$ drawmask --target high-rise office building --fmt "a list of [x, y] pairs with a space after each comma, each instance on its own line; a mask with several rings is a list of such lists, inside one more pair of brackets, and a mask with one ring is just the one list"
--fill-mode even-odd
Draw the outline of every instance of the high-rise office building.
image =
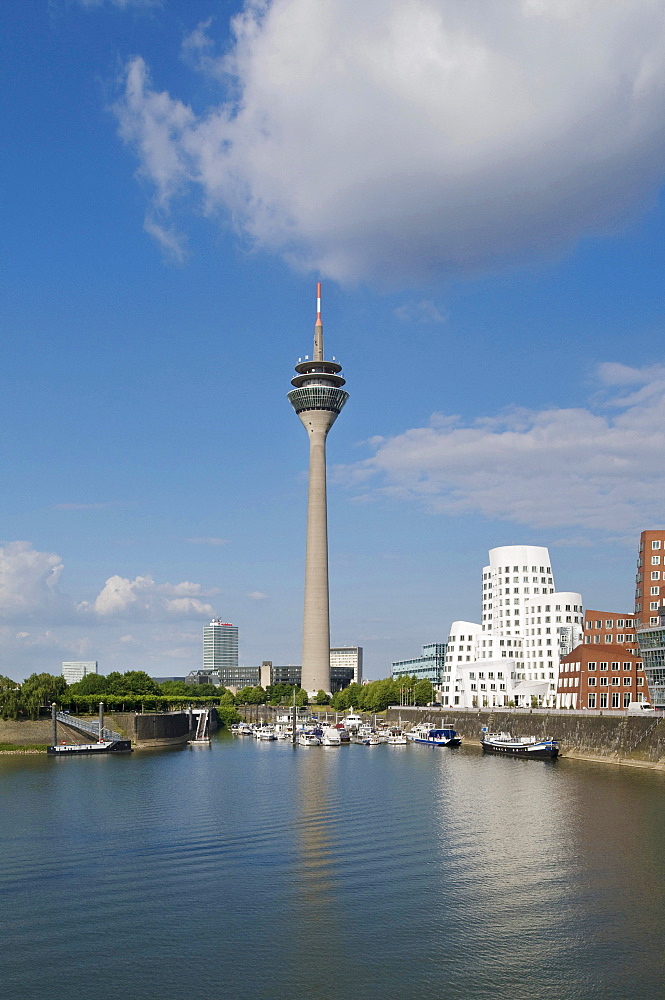
[[303, 626], [302, 669], [302, 687], [311, 695], [320, 690], [331, 692], [327, 515], [326, 464], [326, 438], [330, 429], [348, 398], [348, 393], [342, 387], [346, 381], [340, 374], [341, 366], [334, 361], [324, 361], [323, 328], [321, 314], [321, 285], [317, 284], [317, 312], [312, 360], [307, 357], [295, 367], [296, 375], [292, 380], [293, 389], [288, 393], [288, 398], [308, 434], [309, 440], [309, 481]]
[[[363, 647], [355, 646], [345, 646], [341, 647], [330, 647], [330, 658], [331, 680], [342, 681], [342, 687], [351, 682], [363, 684]], [[347, 680], [349, 670], [352, 670], [351, 680]]]
[[218, 619], [214, 619], [203, 629], [203, 672], [210, 671], [222, 676], [224, 671], [238, 667], [238, 627]]
[[71, 684], [76, 683], [83, 679], [87, 674], [98, 673], [98, 661], [62, 661], [62, 674], [67, 684]]

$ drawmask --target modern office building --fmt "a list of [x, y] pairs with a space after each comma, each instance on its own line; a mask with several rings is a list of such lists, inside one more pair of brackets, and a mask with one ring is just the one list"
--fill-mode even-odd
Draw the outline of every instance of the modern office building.
[[214, 619], [203, 629], [203, 670], [223, 673], [223, 671], [238, 668], [238, 627], [218, 619]]
[[444, 672], [446, 660], [446, 643], [434, 643], [422, 646], [422, 655], [417, 658], [392, 662], [391, 673], [392, 679], [396, 680], [402, 676], [414, 676], [419, 680], [429, 680], [438, 693], [442, 690]]
[[98, 673], [98, 661], [62, 661], [62, 674], [67, 684], [73, 684], [83, 679], [87, 674]]
[[638, 628], [637, 633], [648, 689], [652, 706], [659, 709], [665, 709], [665, 607], [661, 605], [656, 615], [650, 614], [650, 623], [648, 627]]
[[488, 707], [512, 704], [523, 707], [536, 704], [548, 707], [555, 705], [560, 658], [580, 644], [583, 631], [582, 597], [578, 592], [556, 592], [548, 549], [544, 547], [514, 545], [490, 549], [490, 562], [482, 570], [482, 623], [454, 622], [448, 638], [443, 681], [443, 703], [463, 707]]
[[[363, 647], [355, 646], [330, 647], [330, 661], [331, 677], [338, 681], [342, 680], [347, 677], [348, 669], [352, 670], [351, 680], [346, 683], [354, 682], [362, 684], [363, 678]], [[340, 689], [333, 687], [333, 691]]]
[[636, 625], [644, 627], [649, 626], [659, 626], [659, 608], [665, 604], [665, 529], [651, 529], [641, 532], [637, 564], [635, 595], [635, 611]]
[[648, 700], [646, 682], [641, 658], [624, 644], [610, 644], [590, 645], [583, 643], [561, 659], [559, 670], [557, 697], [557, 708], [613, 710], [626, 710], [631, 702]]
[[309, 482], [303, 626], [302, 669], [302, 685], [309, 694], [315, 695], [318, 690], [331, 691], [328, 562], [326, 466], [326, 440], [328, 432], [348, 399], [348, 394], [342, 387], [346, 381], [340, 374], [341, 366], [334, 361], [324, 361], [323, 327], [321, 316], [321, 283], [317, 287], [317, 312], [312, 360], [307, 356], [295, 366], [296, 375], [292, 380], [293, 389], [288, 393], [288, 398], [307, 432], [309, 440]]

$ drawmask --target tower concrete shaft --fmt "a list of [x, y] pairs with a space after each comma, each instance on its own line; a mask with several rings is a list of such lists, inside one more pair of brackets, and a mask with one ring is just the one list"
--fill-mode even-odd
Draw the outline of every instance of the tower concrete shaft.
[[348, 398], [348, 393], [341, 388], [345, 383], [339, 363], [325, 361], [323, 354], [323, 329], [320, 312], [320, 284], [317, 288], [317, 321], [315, 327], [313, 356], [311, 361], [307, 358], [296, 366], [296, 376], [291, 380], [294, 387], [288, 397], [308, 434], [310, 444], [308, 506], [303, 631], [302, 674], [301, 686], [311, 694], [320, 690], [330, 692], [330, 645], [326, 465], [326, 440], [328, 432]]

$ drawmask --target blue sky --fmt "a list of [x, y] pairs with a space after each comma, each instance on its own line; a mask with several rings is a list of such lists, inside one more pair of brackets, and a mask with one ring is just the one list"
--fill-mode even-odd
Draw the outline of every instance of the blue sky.
[[665, 19], [661, 0], [521, 0], [473, 5], [457, 0], [306, 0], [251, 3], [192, 0], [36, 0], [0, 10], [3, 148], [1, 429], [0, 672], [19, 679], [38, 669], [58, 672], [61, 659], [96, 658], [101, 670], [143, 668], [156, 675], [182, 675], [201, 662], [201, 629], [212, 613], [239, 625], [242, 662], [299, 662], [308, 442], [286, 399], [294, 364], [312, 345], [315, 281], [323, 280], [326, 347], [343, 364], [351, 399], [329, 437], [332, 642], [364, 645], [369, 676], [386, 676], [391, 660], [416, 655], [423, 643], [444, 640], [453, 618], [479, 619], [480, 573], [490, 546], [514, 543], [549, 545], [558, 588], [580, 590], [588, 607], [630, 611], [638, 531], [663, 525], [665, 374], [663, 343]]

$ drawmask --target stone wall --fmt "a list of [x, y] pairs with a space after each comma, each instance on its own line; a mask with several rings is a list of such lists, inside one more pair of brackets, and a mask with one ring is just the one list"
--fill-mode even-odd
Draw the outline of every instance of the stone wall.
[[493, 731], [505, 731], [521, 736], [550, 737], [559, 741], [562, 755], [566, 756], [665, 767], [665, 716], [642, 717], [553, 713], [532, 713], [528, 711], [462, 712], [400, 708], [387, 711], [387, 721], [395, 725], [400, 718], [405, 726], [420, 722], [431, 722], [437, 726], [454, 728], [466, 741], [479, 743], [481, 726], [486, 726]]

